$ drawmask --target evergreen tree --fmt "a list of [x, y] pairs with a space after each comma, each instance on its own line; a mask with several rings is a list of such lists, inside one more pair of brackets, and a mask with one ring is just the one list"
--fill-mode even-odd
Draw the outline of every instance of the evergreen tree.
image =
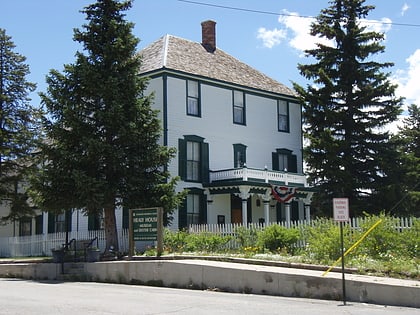
[[[396, 159], [390, 160], [387, 165], [394, 179], [391, 185], [387, 186], [385, 190], [380, 192], [380, 199], [384, 201], [392, 204], [391, 210], [393, 214], [420, 216], [420, 108], [413, 104], [408, 107], [408, 115], [403, 121], [403, 126], [399, 128], [399, 133], [392, 138], [392, 142], [398, 155]], [[398, 196], [390, 200], [389, 194]]]
[[365, 210], [370, 211], [383, 210], [376, 208], [375, 191], [385, 184], [388, 179], [380, 158], [390, 156], [392, 149], [388, 144], [390, 135], [383, 127], [396, 120], [400, 111], [402, 99], [395, 96], [396, 86], [389, 81], [390, 74], [382, 71], [394, 64], [387, 62], [381, 63], [374, 60], [373, 56], [383, 52], [385, 48], [381, 43], [384, 38], [383, 34], [367, 30], [360, 22], [375, 7], [366, 5], [364, 0], [332, 0], [328, 8], [322, 10], [311, 27], [311, 35], [328, 39], [332, 45], [317, 44], [317, 47], [306, 51], [307, 56], [315, 58], [314, 64], [299, 64], [298, 68], [302, 76], [314, 82], [305, 88], [296, 84], [293, 84], [303, 104], [304, 132], [309, 143], [305, 150], [305, 158], [308, 165], [308, 174], [311, 183], [319, 188], [319, 193], [314, 195], [313, 205], [325, 213], [331, 213], [331, 202], [333, 197], [347, 197], [350, 201], [350, 208], [353, 215]]
[[173, 149], [158, 145], [161, 132], [157, 112], [151, 109], [152, 97], [143, 95], [147, 85], [147, 80], [139, 76], [141, 57], [135, 52], [139, 40], [132, 33], [133, 24], [125, 20], [123, 12], [131, 7], [133, 1], [100, 0], [84, 9], [88, 23], [84, 25], [82, 30], [74, 29], [74, 40], [83, 45], [83, 52], [77, 52], [75, 64], [65, 65], [63, 73], [53, 70], [47, 77], [48, 88], [47, 93], [40, 95], [49, 115], [44, 124], [48, 140], [42, 147], [42, 158], [46, 162], [35, 186], [38, 191], [38, 201], [44, 209], [55, 212], [77, 208], [84, 209], [89, 215], [104, 211], [104, 221], [106, 237], [106, 248], [118, 249], [115, 210], [116, 206], [133, 207], [163, 206], [167, 214], [178, 205], [179, 198], [174, 189], [177, 179], [170, 179], [167, 170], [167, 165], [175, 153]]
[[28, 197], [24, 189], [26, 181], [33, 167], [31, 160], [36, 138], [36, 127], [40, 117], [39, 110], [29, 104], [30, 101], [29, 94], [35, 90], [35, 85], [26, 79], [30, 72], [27, 64], [25, 64], [26, 58], [14, 51], [16, 47], [4, 29], [0, 29], [0, 199], [2, 204], [10, 207], [10, 213], [1, 219], [5, 221], [12, 220], [17, 220], [28, 215], [32, 215], [32, 210], [28, 202]]

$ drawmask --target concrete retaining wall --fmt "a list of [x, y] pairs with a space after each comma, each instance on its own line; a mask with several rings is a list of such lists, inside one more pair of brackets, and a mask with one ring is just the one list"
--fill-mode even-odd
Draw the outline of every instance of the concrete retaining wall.
[[[187, 260], [153, 260], [149, 261], [121, 261], [90, 263], [84, 263], [81, 267], [85, 280], [133, 284], [139, 284], [181, 288], [202, 289], [209, 289], [232, 292], [324, 299], [342, 300], [342, 285], [341, 274], [332, 272], [323, 278], [321, 271], [223, 262], [217, 261]], [[348, 301], [411, 307], [420, 307], [420, 281], [404, 280], [346, 274], [346, 300]], [[37, 264], [0, 264], [0, 276], [10, 276], [29, 279], [46, 279], [53, 280], [62, 279], [61, 270], [61, 264], [47, 263]], [[74, 275], [73, 280], [79, 280]]]

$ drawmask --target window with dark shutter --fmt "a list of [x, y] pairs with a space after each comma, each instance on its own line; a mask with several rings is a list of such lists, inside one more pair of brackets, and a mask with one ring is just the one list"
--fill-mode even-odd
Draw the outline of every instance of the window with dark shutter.
[[276, 149], [276, 150], [277, 151], [272, 153], [272, 166], [273, 170], [281, 171], [285, 171], [295, 173], [297, 173], [297, 156], [291, 153], [293, 151], [283, 148], [280, 149]]
[[233, 144], [234, 158], [234, 168], [238, 168], [243, 167], [246, 163], [246, 152], [247, 146], [242, 144]]
[[209, 150], [208, 143], [203, 142], [204, 138], [197, 136], [189, 135], [184, 137], [184, 139], [179, 139], [178, 144], [178, 157], [179, 175], [183, 181], [197, 182], [208, 182], [209, 178]]

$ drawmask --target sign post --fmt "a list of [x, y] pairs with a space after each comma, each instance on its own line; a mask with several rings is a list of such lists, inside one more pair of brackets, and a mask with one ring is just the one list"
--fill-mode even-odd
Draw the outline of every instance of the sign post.
[[349, 203], [348, 198], [333, 198], [333, 212], [335, 221], [340, 223], [340, 232], [341, 250], [341, 254], [342, 276], [342, 286], [343, 304], [346, 305], [346, 296], [345, 279], [344, 256], [344, 247], [343, 226], [343, 222], [349, 222]]
[[129, 258], [131, 259], [134, 254], [134, 241], [157, 241], [157, 256], [161, 255], [163, 251], [163, 209], [160, 207], [156, 207], [154, 208], [150, 208], [130, 209], [129, 220], [129, 242], [130, 240], [129, 249]]

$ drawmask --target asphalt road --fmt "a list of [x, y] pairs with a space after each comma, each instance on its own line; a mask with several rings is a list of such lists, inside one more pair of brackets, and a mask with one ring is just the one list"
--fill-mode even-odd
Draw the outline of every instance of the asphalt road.
[[312, 315], [316, 314], [331, 315], [343, 314], [358, 315], [366, 314], [373, 315], [377, 314], [386, 315], [392, 314], [405, 315], [411, 314], [420, 315], [420, 309], [373, 305], [358, 303], [349, 303], [345, 305], [338, 301], [330, 301], [241, 294], [151, 287], [87, 282], [45, 282], [16, 279], [0, 279], [0, 314], [36, 315], [63, 314], [81, 315], [88, 314], [121, 314], [125, 315], [134, 314], [192, 314], [196, 315], [205, 314], [253, 314], [261, 314]]

